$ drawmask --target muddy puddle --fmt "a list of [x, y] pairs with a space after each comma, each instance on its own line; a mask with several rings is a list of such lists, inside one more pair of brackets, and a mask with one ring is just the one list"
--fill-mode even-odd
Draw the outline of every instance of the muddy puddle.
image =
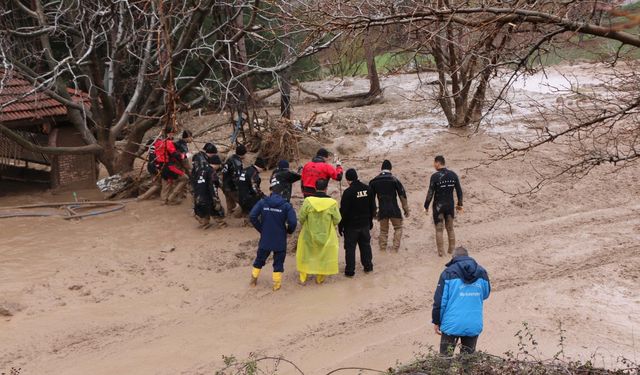
[[385, 120], [380, 127], [371, 127], [372, 135], [367, 142], [368, 149], [377, 149], [385, 151], [404, 148], [410, 146], [425, 145], [434, 140], [436, 134], [443, 132], [448, 130], [446, 121], [442, 116], [434, 115], [423, 116], [409, 119], [395, 120]]

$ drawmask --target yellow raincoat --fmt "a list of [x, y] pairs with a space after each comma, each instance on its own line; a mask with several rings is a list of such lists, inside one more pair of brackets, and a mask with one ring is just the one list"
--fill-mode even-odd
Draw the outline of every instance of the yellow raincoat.
[[320, 275], [333, 275], [339, 273], [338, 261], [339, 242], [335, 226], [342, 220], [337, 203], [334, 199], [327, 197], [309, 197], [304, 200], [299, 216], [299, 222], [303, 225], [298, 240], [296, 258], [298, 271], [303, 274]]

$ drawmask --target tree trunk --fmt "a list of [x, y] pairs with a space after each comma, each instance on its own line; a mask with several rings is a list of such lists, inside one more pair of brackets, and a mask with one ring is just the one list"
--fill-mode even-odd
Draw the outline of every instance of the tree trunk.
[[[280, 85], [280, 107], [281, 117], [290, 120], [291, 118], [291, 68], [289, 67], [282, 72], [279, 79]], [[285, 37], [284, 35], [284, 52], [283, 57], [284, 61], [288, 61], [291, 56], [291, 48], [292, 42], [287, 25], [285, 23], [284, 28]]]
[[368, 77], [370, 82], [370, 86], [368, 94], [369, 98], [370, 97], [378, 96], [381, 92], [380, 83], [375, 60], [375, 51], [373, 46], [367, 41], [365, 41], [365, 45], [364, 47], [368, 73]]
[[280, 107], [281, 117], [290, 120], [291, 118], [291, 95], [290, 72], [287, 68], [283, 73], [280, 78]]

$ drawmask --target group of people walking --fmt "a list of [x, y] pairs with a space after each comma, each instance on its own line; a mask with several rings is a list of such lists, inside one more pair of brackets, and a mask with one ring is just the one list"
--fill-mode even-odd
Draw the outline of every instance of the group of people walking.
[[[154, 141], [150, 151], [148, 171], [156, 176], [155, 184], [140, 198], [144, 200], [160, 189], [163, 203], [174, 204], [190, 180], [193, 194], [194, 214], [202, 228], [210, 228], [212, 218], [219, 227], [225, 227], [225, 212], [218, 190], [224, 192], [227, 213], [239, 217], [248, 215], [249, 221], [260, 234], [257, 252], [252, 268], [250, 285], [256, 286], [262, 269], [271, 255], [273, 259], [272, 290], [281, 289], [287, 249], [287, 238], [300, 226], [296, 250], [296, 261], [299, 283], [305, 285], [311, 275], [317, 284], [322, 284], [327, 276], [339, 274], [339, 236], [344, 237], [345, 259], [344, 276], [354, 277], [356, 270], [356, 249], [359, 248], [361, 265], [365, 274], [374, 270], [371, 235], [375, 220], [380, 224], [378, 243], [380, 251], [398, 252], [401, 246], [403, 231], [403, 220], [411, 214], [404, 185], [392, 172], [392, 163], [388, 159], [382, 162], [380, 173], [367, 184], [359, 178], [358, 172], [352, 168], [344, 171], [339, 160], [333, 166], [327, 162], [330, 154], [325, 148], [318, 150], [315, 157], [297, 172], [291, 171], [288, 161], [280, 160], [269, 181], [269, 196], [262, 191], [260, 173], [266, 170], [267, 162], [258, 157], [253, 164], [245, 167], [246, 147], [239, 144], [223, 164], [215, 145], [208, 143], [193, 156], [190, 164], [187, 144], [191, 141], [191, 134], [184, 131], [180, 140], [174, 141], [172, 132]], [[431, 176], [424, 206], [425, 215], [432, 215], [435, 226], [437, 252], [441, 258], [445, 253], [444, 230], [448, 237], [447, 252], [452, 258], [439, 280], [434, 297], [432, 320], [437, 334], [441, 335], [441, 352], [447, 355], [459, 340], [465, 353], [472, 353], [482, 328], [482, 306], [491, 289], [486, 271], [470, 257], [466, 248], [455, 248], [456, 240], [453, 224], [456, 212], [463, 212], [463, 193], [458, 175], [446, 168], [444, 156], [436, 156], [434, 160], [435, 173]], [[327, 194], [330, 180], [342, 181], [344, 176], [348, 185], [339, 203]], [[304, 201], [297, 214], [290, 201], [294, 183], [300, 181]], [[388, 238], [393, 227], [393, 242], [388, 247]]]

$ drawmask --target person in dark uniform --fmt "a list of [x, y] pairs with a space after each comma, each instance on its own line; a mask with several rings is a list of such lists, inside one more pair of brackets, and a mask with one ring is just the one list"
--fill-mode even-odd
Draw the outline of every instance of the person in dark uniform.
[[145, 146], [148, 151], [148, 157], [147, 161], [146, 166], [147, 171], [151, 177], [151, 184], [144, 194], [139, 195], [136, 199], [137, 201], [141, 201], [149, 199], [153, 196], [160, 192], [162, 188], [162, 180], [160, 174], [162, 167], [159, 163], [157, 159], [155, 148], [155, 141], [160, 138], [160, 136], [155, 140], [151, 139], [147, 142]]
[[254, 206], [249, 215], [251, 223], [257, 231], [261, 233], [258, 250], [253, 266], [250, 286], [256, 286], [261, 269], [263, 268], [270, 254], [273, 253], [273, 291], [279, 290], [281, 286], [287, 247], [287, 235], [294, 234], [297, 224], [297, 220], [295, 211], [289, 202], [282, 197], [282, 185], [271, 186], [271, 195], [261, 200]]
[[379, 245], [381, 251], [386, 251], [388, 238], [389, 224], [392, 224], [394, 228], [394, 234], [392, 250], [398, 252], [400, 247], [403, 229], [403, 220], [401, 211], [397, 201], [399, 197], [401, 202], [405, 217], [409, 218], [410, 212], [408, 205], [407, 195], [402, 183], [391, 173], [392, 165], [389, 160], [383, 160], [381, 173], [371, 181], [369, 185], [372, 193], [378, 199], [377, 217], [380, 223], [380, 230]]
[[201, 158], [194, 160], [191, 178], [194, 204], [194, 213], [200, 224], [201, 228], [206, 229], [210, 227], [210, 219], [213, 217], [216, 221], [219, 228], [227, 227], [224, 218], [224, 211], [218, 193], [218, 189], [221, 185], [216, 172], [221, 168], [222, 163], [218, 155], [213, 155], [207, 159]]
[[225, 195], [227, 211], [230, 215], [239, 203], [238, 188], [238, 181], [243, 169], [243, 160], [247, 152], [245, 145], [238, 145], [236, 148], [235, 153], [228, 157], [222, 169], [222, 181], [223, 185], [222, 189]]
[[249, 214], [255, 204], [266, 196], [265, 195], [260, 188], [261, 182], [260, 173], [265, 170], [266, 166], [265, 160], [259, 157], [254, 163], [254, 164], [244, 169], [239, 178], [238, 185], [239, 202], [242, 209], [243, 214]]
[[292, 185], [301, 179], [301, 175], [289, 169], [289, 162], [286, 160], [280, 160], [277, 167], [272, 174], [270, 181], [271, 188], [278, 186], [281, 196], [289, 203], [291, 198], [292, 192]]
[[[452, 171], [448, 170], [445, 166], [445, 158], [440, 155], [435, 157], [434, 163], [435, 173], [431, 176], [427, 195], [424, 206], [425, 212], [428, 217], [429, 207], [433, 199], [433, 219], [436, 230], [436, 242], [438, 254], [441, 258], [444, 254], [444, 247], [443, 232], [446, 227], [449, 242], [448, 247], [448, 253], [451, 254], [455, 247], [455, 236], [453, 224], [456, 211], [463, 212], [463, 194], [458, 176]], [[457, 205], [454, 204], [454, 198], [453, 193], [455, 189], [457, 197]]]
[[175, 145], [178, 150], [182, 153], [184, 154], [188, 154], [189, 152], [189, 144], [193, 142], [193, 135], [191, 131], [186, 129], [182, 131], [181, 136], [179, 140], [175, 141]]
[[342, 219], [338, 227], [340, 236], [344, 236], [345, 257], [346, 261], [345, 276], [352, 277], [355, 275], [356, 259], [356, 245], [358, 245], [360, 250], [360, 257], [365, 273], [373, 272], [372, 253], [370, 241], [371, 240], [370, 231], [373, 227], [373, 220], [375, 208], [375, 199], [368, 185], [359, 181], [356, 169], [350, 169], [346, 171], [345, 176], [349, 186], [344, 192], [341, 200], [340, 211]]
[[201, 162], [206, 161], [212, 157], [214, 156], [218, 156], [218, 152], [217, 148], [214, 144], [210, 143], [206, 143], [201, 151], [195, 154], [192, 159], [192, 163], [195, 164]]

